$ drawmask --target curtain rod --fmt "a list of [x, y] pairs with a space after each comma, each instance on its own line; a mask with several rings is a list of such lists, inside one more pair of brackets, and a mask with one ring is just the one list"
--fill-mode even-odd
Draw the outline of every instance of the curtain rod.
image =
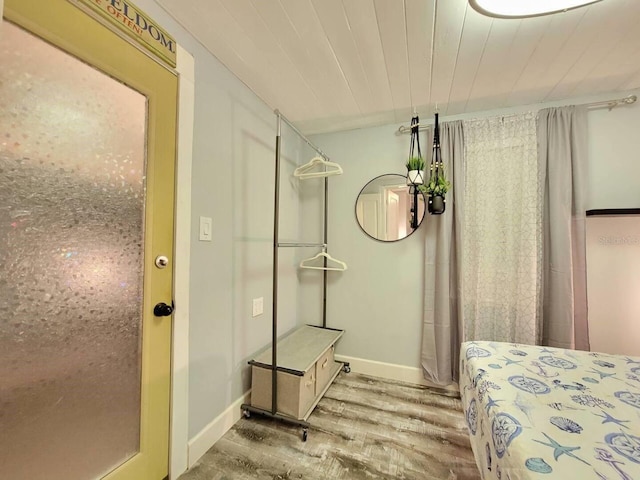
[[[277, 109], [273, 112], [288, 125], [299, 137], [313, 149], [321, 156], [326, 160], [330, 160], [330, 158], [321, 150], [316, 146], [304, 135]], [[279, 129], [277, 134], [279, 137], [281, 133]]]
[[[593, 110], [606, 108], [610, 111], [617, 107], [634, 104], [637, 100], [637, 95], [630, 95], [622, 98], [611, 100], [595, 102], [585, 104], [589, 110]], [[411, 127], [401, 125], [396, 132], [397, 135], [409, 133], [411, 132]], [[422, 125], [418, 124], [419, 131], [427, 130], [433, 124]]]

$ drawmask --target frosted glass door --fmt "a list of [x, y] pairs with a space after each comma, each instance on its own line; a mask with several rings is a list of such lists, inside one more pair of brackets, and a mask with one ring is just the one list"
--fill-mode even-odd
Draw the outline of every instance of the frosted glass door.
[[16, 26], [4, 20], [0, 46], [0, 479], [86, 480], [101, 477], [140, 451], [141, 338], [144, 226], [146, 97]]

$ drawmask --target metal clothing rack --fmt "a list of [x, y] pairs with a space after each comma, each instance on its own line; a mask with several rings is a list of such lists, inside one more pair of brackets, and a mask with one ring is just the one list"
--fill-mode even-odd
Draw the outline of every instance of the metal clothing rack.
[[[240, 407], [247, 418], [251, 412], [303, 427], [303, 440], [306, 441], [309, 424], [306, 420], [302, 420], [278, 413], [277, 408], [278, 393], [277, 384], [277, 371], [289, 372], [287, 368], [277, 367], [278, 323], [278, 251], [280, 247], [303, 248], [312, 247], [326, 249], [328, 240], [328, 178], [324, 177], [324, 191], [323, 236], [322, 243], [290, 242], [279, 242], [280, 181], [281, 147], [281, 127], [283, 122], [289, 126], [305, 143], [326, 160], [330, 160], [328, 156], [301, 133], [280, 111], [276, 109], [277, 127], [275, 151], [275, 183], [274, 206], [273, 257], [273, 279], [272, 322], [272, 355], [270, 368], [271, 372], [271, 411], [244, 404]], [[328, 270], [323, 271], [322, 329], [337, 330], [327, 327], [327, 300]], [[348, 373], [350, 369], [349, 362], [343, 362], [343, 370]], [[323, 267], [327, 268], [327, 259], [325, 258]]]

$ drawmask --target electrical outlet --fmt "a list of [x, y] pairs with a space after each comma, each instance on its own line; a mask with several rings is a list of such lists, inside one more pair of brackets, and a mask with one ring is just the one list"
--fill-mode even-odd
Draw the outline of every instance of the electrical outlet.
[[263, 297], [261, 297], [253, 299], [253, 301], [252, 316], [255, 317], [263, 314]]

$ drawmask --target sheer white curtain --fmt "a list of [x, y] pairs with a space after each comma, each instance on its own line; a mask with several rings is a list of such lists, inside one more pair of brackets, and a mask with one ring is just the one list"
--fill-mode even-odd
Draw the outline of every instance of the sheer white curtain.
[[464, 340], [489, 340], [536, 344], [540, 343], [542, 262], [542, 189], [538, 168], [536, 128], [536, 118], [534, 112], [519, 115], [464, 121], [465, 161], [464, 221], [462, 227], [461, 290], [462, 323], [464, 328]]

